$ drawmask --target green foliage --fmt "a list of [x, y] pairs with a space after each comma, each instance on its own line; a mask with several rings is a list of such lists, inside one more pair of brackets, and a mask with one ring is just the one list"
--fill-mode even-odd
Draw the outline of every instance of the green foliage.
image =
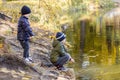
[[30, 17], [31, 21], [38, 22], [40, 21], [39, 16], [36, 16], [32, 14], [31, 15]]
[[75, 6], [81, 4], [79, 3], [83, 3], [83, 0], [71, 0], [72, 2], [72, 6]]
[[72, 6], [79, 6], [81, 10], [82, 9], [87, 8], [85, 9], [89, 8], [89, 5], [94, 4], [94, 6], [98, 5], [99, 7], [104, 8], [109, 8], [114, 7], [114, 2], [111, 0], [72, 0]]
[[93, 2], [99, 5], [103, 8], [109, 8], [114, 7], [114, 2], [111, 0], [90, 0]]
[[50, 27], [54, 27], [59, 25], [59, 23], [57, 23], [64, 14], [63, 15], [63, 10], [65, 10], [71, 5], [66, 2], [70, 0], [68, 0], [64, 1], [64, 2], [60, 0], [59, 1], [51, 0], [53, 1], [49, 0], [33, 0], [25, 1], [27, 0], [23, 0], [21, 1], [11, 1], [5, 2], [1, 5], [4, 5], [0, 7], [0, 11], [7, 15], [11, 16], [12, 18], [12, 22], [17, 22], [19, 17], [20, 17], [20, 14], [19, 13], [22, 6], [25, 5], [29, 6], [31, 8], [32, 12], [30, 16], [30, 19], [32, 23], [39, 23], [39, 25], [43, 25], [50, 28]]
[[99, 3], [102, 7], [109, 8], [114, 7], [114, 5], [113, 1], [109, 0], [100, 0]]

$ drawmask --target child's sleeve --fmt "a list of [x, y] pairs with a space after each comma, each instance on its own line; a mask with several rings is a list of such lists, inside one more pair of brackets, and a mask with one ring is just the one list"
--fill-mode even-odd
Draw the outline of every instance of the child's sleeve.
[[63, 56], [67, 53], [61, 44], [60, 43], [59, 50], [60, 56]]
[[27, 21], [23, 21], [22, 24], [24, 27], [23, 27], [25, 31], [29, 33], [30, 36], [34, 36], [34, 33], [33, 33], [31, 28], [28, 22]]

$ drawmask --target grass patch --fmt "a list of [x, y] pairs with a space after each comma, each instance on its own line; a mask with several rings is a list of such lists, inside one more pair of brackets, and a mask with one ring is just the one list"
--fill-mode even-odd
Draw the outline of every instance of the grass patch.
[[65, 3], [61, 1], [57, 2], [58, 1], [44, 0], [32, 0], [28, 1], [24, 0], [20, 1], [15, 1], [15, 0], [13, 1], [9, 1], [2, 3], [2, 6], [0, 6], [0, 11], [7, 15], [11, 16], [12, 17], [12, 21], [13, 23], [17, 23], [18, 20], [21, 15], [19, 14], [20, 10], [23, 5], [26, 5], [30, 7], [32, 11], [32, 13], [30, 17], [31, 22], [30, 20], [32, 26], [36, 26], [45, 28], [45, 29], [54, 31], [59, 30], [58, 26], [60, 25], [60, 19], [63, 15], [62, 13], [64, 8], [66, 7], [67, 9], [68, 4], [67, 6], [67, 2], [65, 2]]

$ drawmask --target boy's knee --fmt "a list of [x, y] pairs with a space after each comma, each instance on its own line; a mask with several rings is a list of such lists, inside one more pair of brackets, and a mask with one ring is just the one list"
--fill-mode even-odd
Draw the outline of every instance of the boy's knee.
[[29, 46], [25, 45], [24, 48], [24, 50], [29, 50]]
[[70, 54], [69, 55], [68, 53], [64, 55], [66, 56], [68, 60], [71, 58]]

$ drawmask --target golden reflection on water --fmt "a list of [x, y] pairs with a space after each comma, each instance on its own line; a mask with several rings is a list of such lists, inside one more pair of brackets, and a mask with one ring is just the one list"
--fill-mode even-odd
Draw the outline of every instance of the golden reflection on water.
[[[120, 80], [120, 64], [119, 66], [120, 60], [120, 28], [119, 24], [120, 22], [120, 18], [115, 21], [114, 24], [106, 24], [103, 18], [104, 17], [98, 16], [97, 17], [93, 16], [92, 15], [90, 19], [86, 19], [82, 20], [76, 22], [73, 28], [68, 29], [67, 34], [68, 38], [67, 38], [69, 43], [70, 42], [73, 47], [70, 50], [71, 55], [73, 56], [76, 61], [77, 62], [73, 65], [70, 65], [75, 68], [76, 74], [76, 75], [78, 78], [78, 80]], [[91, 18], [94, 18], [94, 20], [91, 20]]]

